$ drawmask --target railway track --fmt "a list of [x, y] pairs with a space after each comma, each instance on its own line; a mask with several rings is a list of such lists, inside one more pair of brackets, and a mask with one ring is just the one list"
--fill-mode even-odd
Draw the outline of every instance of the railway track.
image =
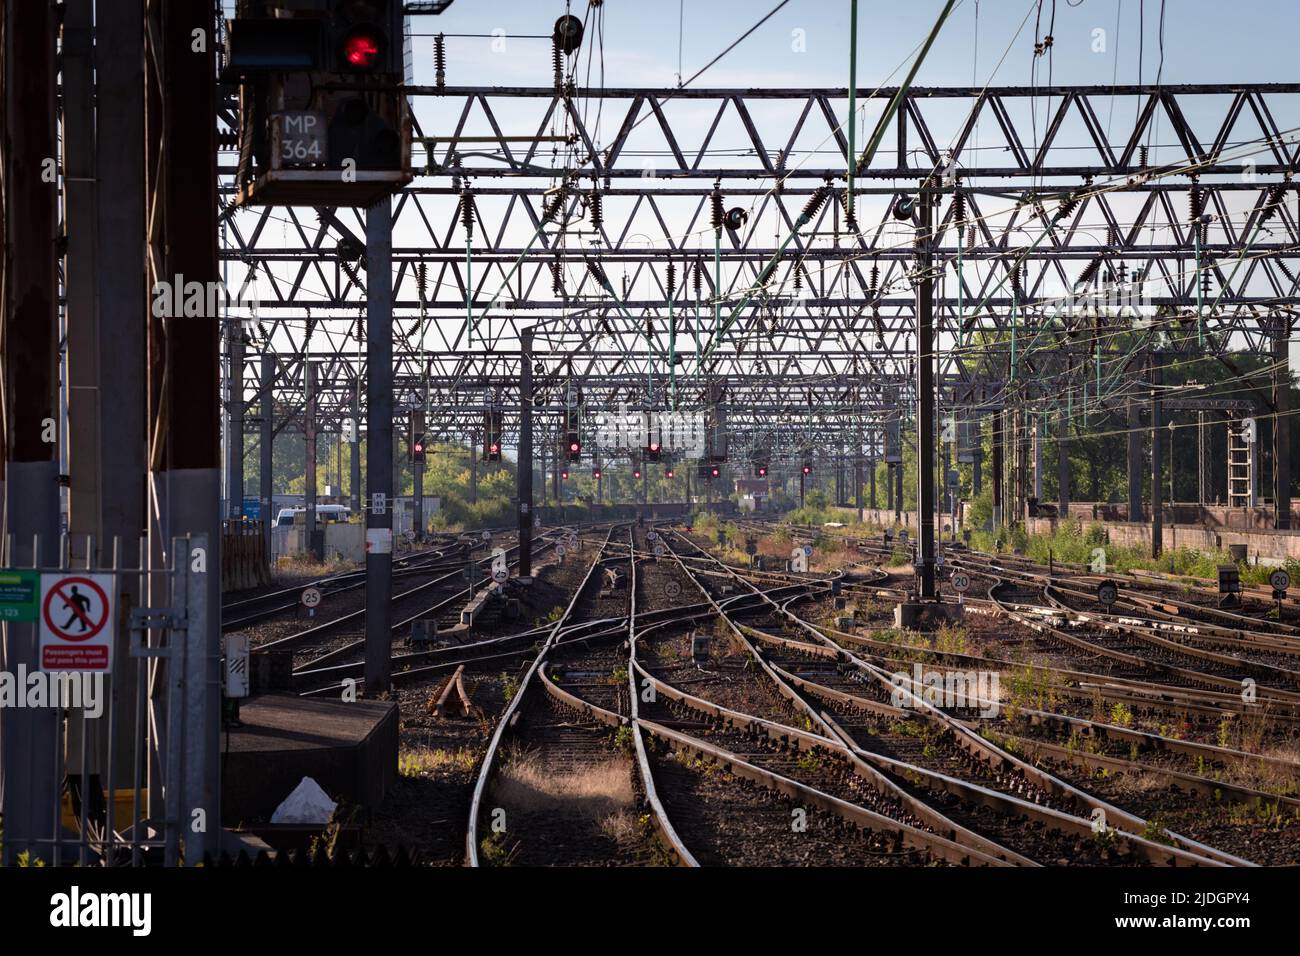
[[[876, 693], [858, 687], [834, 686], [835, 680], [826, 677], [839, 671], [824, 659], [817, 662], [818, 672], [801, 676], [793, 670], [804, 662], [768, 656], [766, 662], [797, 691], [808, 706], [808, 719], [829, 725], [830, 736], [837, 737], [860, 753], [882, 760], [900, 775], [930, 772], [927, 789], [944, 789], [948, 797], [958, 796], [981, 810], [964, 818], [971, 823], [988, 815], [985, 811], [999, 802], [1004, 813], [1013, 810], [1031, 815], [1047, 831], [1081, 836], [1090, 831], [1091, 811], [1101, 810], [1109, 819], [1120, 821], [1114, 837], [1126, 850], [1119, 856], [1166, 862], [1157, 844], [1138, 835], [1147, 828], [1146, 822], [1108, 805], [995, 749], [961, 724], [934, 708], [924, 709], [919, 699], [911, 701], [941, 735], [935, 742], [924, 740], [913, 747], [907, 742], [917, 735], [900, 726], [894, 734], [879, 735], [881, 726], [889, 726], [883, 718], [897, 717], [880, 709], [887, 706], [879, 692], [890, 688], [889, 675], [880, 670], [873, 674], [869, 665], [850, 659], [859, 671], [875, 677]], [[1182, 837], [1178, 863], [1245, 862]], [[891, 756], [889, 750], [909, 757], [956, 756], [968, 766], [963, 778], [942, 773], [951, 766], [929, 768]], [[1049, 841], [1034, 833], [1024, 857], [1043, 857], [1056, 851]], [[1045, 805], [1050, 797], [1090, 811], [1087, 817], [1072, 815]], [[1019, 778], [1001, 788], [982, 786], [1005, 773], [1012, 766]], [[819, 637], [820, 632], [785, 609], [781, 611]], [[787, 639], [773, 638], [785, 654], [797, 646]], [[1085, 846], [1088, 851], [1106, 852], [1093, 841], [1072, 849], [1076, 855]], [[1027, 794], [1039, 802], [1024, 801], [1020, 795]], [[861, 743], [872, 743], [876, 750], [863, 749]], [[845, 649], [833, 647], [838, 659]], [[851, 731], [867, 738], [860, 741]], [[986, 767], [995, 771], [991, 779]]]

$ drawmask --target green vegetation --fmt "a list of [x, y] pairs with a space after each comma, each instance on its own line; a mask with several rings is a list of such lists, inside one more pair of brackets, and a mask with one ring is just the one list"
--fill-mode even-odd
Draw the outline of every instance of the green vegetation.
[[[980, 531], [972, 533], [971, 547], [991, 552], [1000, 546], [1003, 551], [1019, 549], [1030, 559], [1045, 564], [1051, 559], [1058, 563], [1077, 566], [1091, 566], [1094, 550], [1100, 548], [1104, 552], [1106, 573], [1122, 573], [1136, 569], [1156, 571], [1184, 576], [1215, 579], [1218, 565], [1233, 564], [1232, 557], [1225, 551], [1200, 551], [1186, 548], [1168, 549], [1160, 559], [1153, 559], [1145, 549], [1108, 545], [1106, 529], [1100, 522], [1083, 525], [1072, 523], [1059, 525], [1051, 534], [1029, 534], [1019, 525], [996, 534]], [[1249, 584], [1265, 584], [1274, 567], [1239, 563], [1242, 582]], [[1300, 562], [1291, 561], [1286, 565], [1294, 580], [1300, 573]]]

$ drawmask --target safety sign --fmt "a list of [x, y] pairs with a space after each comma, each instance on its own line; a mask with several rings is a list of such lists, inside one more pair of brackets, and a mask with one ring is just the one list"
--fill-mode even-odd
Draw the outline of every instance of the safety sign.
[[41, 591], [39, 633], [41, 669], [45, 671], [107, 671], [111, 669], [113, 634], [113, 596], [115, 588], [112, 575], [96, 574], [47, 573], [41, 575]]

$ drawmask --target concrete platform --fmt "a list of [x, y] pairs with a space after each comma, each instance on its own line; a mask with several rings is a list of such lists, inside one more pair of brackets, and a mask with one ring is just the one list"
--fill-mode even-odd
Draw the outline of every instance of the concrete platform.
[[222, 733], [222, 815], [225, 826], [265, 822], [305, 775], [313, 778], [333, 800], [362, 808], [362, 818], [379, 805], [397, 782], [398, 709], [395, 703], [367, 701], [349, 702], [303, 698], [288, 694], [268, 694], [246, 701], [239, 712], [243, 727]]

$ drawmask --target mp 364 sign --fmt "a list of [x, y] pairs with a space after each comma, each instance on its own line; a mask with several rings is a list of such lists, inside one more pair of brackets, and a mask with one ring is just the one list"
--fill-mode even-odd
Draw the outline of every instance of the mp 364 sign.
[[42, 573], [39, 607], [39, 637], [41, 669], [45, 671], [107, 671], [111, 669], [114, 626], [113, 617], [113, 575], [77, 573]]

